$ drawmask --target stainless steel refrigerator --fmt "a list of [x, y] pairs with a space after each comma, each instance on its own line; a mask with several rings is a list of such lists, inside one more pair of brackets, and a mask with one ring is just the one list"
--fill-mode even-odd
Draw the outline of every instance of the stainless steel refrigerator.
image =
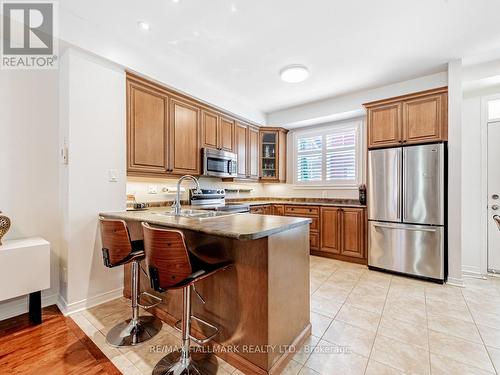
[[445, 143], [371, 150], [368, 155], [368, 208], [369, 234], [368, 265], [372, 268], [387, 270], [442, 281], [446, 279], [445, 264], [445, 209], [446, 205], [445, 192], [445, 172], [446, 154]]

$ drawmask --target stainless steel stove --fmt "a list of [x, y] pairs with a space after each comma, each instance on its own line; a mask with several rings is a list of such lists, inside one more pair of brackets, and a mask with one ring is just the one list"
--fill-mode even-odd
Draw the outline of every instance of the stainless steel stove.
[[249, 212], [249, 204], [234, 204], [225, 202], [225, 189], [201, 189], [199, 192], [195, 189], [190, 189], [189, 194], [190, 201], [190, 205], [199, 209], [204, 209], [209, 210], [229, 212], [236, 213], [240, 213]]

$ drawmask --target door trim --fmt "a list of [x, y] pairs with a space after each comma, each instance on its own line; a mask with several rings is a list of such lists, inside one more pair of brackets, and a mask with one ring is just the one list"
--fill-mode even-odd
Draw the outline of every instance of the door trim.
[[480, 249], [479, 255], [480, 257], [480, 274], [485, 275], [490, 274], [488, 271], [488, 138], [487, 136], [489, 123], [494, 123], [499, 121], [488, 121], [488, 101], [498, 99], [500, 99], [500, 94], [481, 96], [480, 124], [481, 128], [481, 155], [481, 180], [480, 184], [481, 188], [481, 203], [482, 211], [480, 227], [481, 228]]

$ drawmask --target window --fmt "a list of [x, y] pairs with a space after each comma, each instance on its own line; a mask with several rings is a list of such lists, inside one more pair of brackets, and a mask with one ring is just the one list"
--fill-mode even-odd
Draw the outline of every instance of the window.
[[359, 174], [359, 136], [360, 122], [333, 125], [313, 130], [298, 131], [294, 133], [294, 184], [310, 186], [357, 186]]

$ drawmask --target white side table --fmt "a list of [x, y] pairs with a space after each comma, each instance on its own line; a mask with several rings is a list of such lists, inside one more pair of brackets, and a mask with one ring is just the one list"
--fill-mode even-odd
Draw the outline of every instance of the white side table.
[[42, 322], [41, 305], [41, 291], [50, 288], [50, 243], [39, 237], [14, 240], [4, 240], [0, 248], [0, 286], [0, 301], [29, 294], [29, 317], [32, 322], [38, 324]]

